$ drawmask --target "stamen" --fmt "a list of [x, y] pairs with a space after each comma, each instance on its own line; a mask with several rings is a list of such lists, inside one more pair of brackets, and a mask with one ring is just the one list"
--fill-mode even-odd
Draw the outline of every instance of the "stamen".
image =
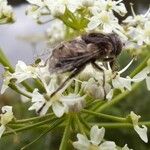
[[118, 0], [116, 3], [116, 5], [123, 1], [124, 0]]
[[118, 72], [118, 74], [121, 74], [127, 70], [133, 62], [134, 61], [134, 57], [129, 63], [128, 65]]
[[132, 14], [135, 18], [136, 15], [135, 12], [133, 8], [133, 3], [130, 3]]
[[150, 5], [149, 8], [145, 14], [144, 17], [148, 17], [147, 16], [150, 12]]
[[108, 61], [107, 64], [108, 70], [112, 70], [110, 66], [110, 63]]

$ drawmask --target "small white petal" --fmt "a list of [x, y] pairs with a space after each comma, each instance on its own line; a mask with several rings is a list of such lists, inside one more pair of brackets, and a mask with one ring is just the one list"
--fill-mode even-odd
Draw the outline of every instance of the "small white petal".
[[116, 145], [114, 142], [110, 141], [106, 141], [104, 142], [99, 146], [99, 150], [117, 150]]
[[0, 139], [1, 137], [4, 132], [6, 128], [4, 125], [1, 125], [0, 128]]
[[92, 30], [96, 28], [100, 25], [100, 21], [98, 17], [96, 16], [95, 16], [91, 18], [89, 23], [88, 24], [88, 30]]
[[125, 144], [125, 146], [120, 150], [131, 150], [133, 149], [128, 148], [127, 144]]
[[147, 77], [146, 80], [147, 88], [150, 92], [150, 77]]
[[57, 117], [62, 117], [65, 112], [65, 108], [66, 110], [65, 106], [60, 103], [56, 101], [57, 102], [53, 102], [52, 107], [52, 108], [54, 112]]
[[108, 101], [112, 99], [114, 90], [112, 88], [110, 91], [106, 96], [106, 98]]
[[136, 126], [135, 124], [134, 129], [138, 134], [142, 140], [146, 143], [148, 142], [147, 131], [147, 127], [143, 125], [142, 124], [142, 128], [140, 128], [137, 124]]
[[127, 66], [122, 69], [122, 70], [118, 72], [120, 74], [126, 71], [131, 65], [133, 63], [134, 59], [132, 59]]
[[75, 148], [78, 150], [88, 150], [88, 149], [90, 145], [90, 143], [86, 136], [84, 136], [81, 134], [77, 134], [78, 141], [77, 142], [73, 142], [74, 149]]
[[6, 125], [8, 123], [12, 120], [14, 116], [12, 110], [12, 106], [3, 106], [2, 109], [2, 114], [0, 116], [1, 116], [1, 120], [0, 121], [2, 125]]
[[136, 115], [132, 110], [130, 113], [130, 116], [132, 120], [133, 125], [138, 125], [138, 122], [141, 117], [140, 115]]
[[99, 145], [102, 141], [103, 137], [104, 139], [105, 132], [105, 128], [102, 127], [101, 129], [97, 128], [99, 127], [97, 126], [96, 125], [92, 127], [90, 132], [90, 136], [92, 144], [97, 145]]

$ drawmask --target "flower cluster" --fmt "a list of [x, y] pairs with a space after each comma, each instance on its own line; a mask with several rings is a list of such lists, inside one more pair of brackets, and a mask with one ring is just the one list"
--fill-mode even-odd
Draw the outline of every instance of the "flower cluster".
[[[24, 62], [18, 60], [18, 64], [16, 66], [15, 71], [14, 73], [6, 72], [4, 82], [0, 93], [4, 93], [7, 88], [12, 84], [17, 88], [17, 90], [29, 99], [31, 99], [32, 105], [29, 109], [30, 110], [34, 110], [41, 115], [45, 115], [50, 107], [52, 107], [53, 112], [55, 113], [57, 117], [61, 117], [64, 113], [67, 113], [71, 111], [78, 111], [82, 108], [84, 107], [84, 100], [86, 96], [87, 95], [81, 95], [77, 93], [77, 91], [70, 93], [66, 95], [65, 93], [67, 92], [66, 90], [70, 85], [73, 81], [74, 80], [70, 80], [55, 96], [51, 97], [51, 94], [58, 88], [60, 84], [56, 75], [50, 75], [48, 68], [48, 65], [44, 66], [42, 62], [37, 66], [33, 66], [31, 65], [27, 66]], [[42, 87], [44, 88], [44, 92], [42, 93], [39, 92], [38, 88], [36, 88], [31, 92], [28, 91], [22, 87], [21, 83], [26, 80], [28, 80], [29, 79], [38, 80], [38, 82], [40, 82]], [[67, 77], [63, 76], [62, 79], [66, 78]]]
[[150, 7], [148, 10], [145, 14], [142, 14], [136, 15], [133, 9], [133, 6], [131, 6], [132, 11], [133, 15], [134, 16], [129, 16], [123, 21], [126, 26], [126, 35], [128, 36], [128, 40], [126, 44], [126, 46], [131, 52], [132, 50], [134, 54], [138, 54], [142, 52], [142, 47], [143, 47], [150, 44]]
[[0, 119], [1, 117], [0, 122], [1, 123], [0, 130], [0, 139], [2, 135], [6, 129], [6, 125], [10, 122], [11, 122], [14, 117], [12, 110], [12, 107], [10, 106], [3, 106], [2, 109], [2, 114], [0, 114]]
[[[61, 81], [58, 81], [58, 75], [52, 74], [49, 71], [48, 63], [44, 66], [42, 62], [37, 65], [31, 65], [27, 66], [24, 62], [18, 60], [18, 64], [16, 65], [15, 72], [11, 73], [7, 71], [4, 75], [5, 76], [2, 88], [0, 93], [4, 93], [7, 88], [8, 88], [10, 84], [14, 84], [19, 91], [24, 95], [30, 99], [33, 104], [28, 110], [34, 110], [41, 115], [45, 115], [49, 108], [51, 107], [56, 116], [61, 117], [65, 113], [69, 112], [71, 110], [78, 111], [83, 108], [86, 102], [86, 96], [90, 96], [93, 100], [98, 99], [102, 100], [105, 99], [110, 100], [113, 98], [113, 94], [116, 89], [119, 89], [122, 93], [126, 90], [132, 90], [132, 83], [140, 82], [146, 79], [147, 86], [149, 91], [150, 80], [149, 79], [150, 68], [149, 65], [135, 76], [132, 79], [128, 76], [124, 77], [120, 75], [125, 72], [132, 63], [134, 59], [133, 58], [126, 67], [119, 71], [113, 71], [110, 66], [110, 62], [107, 62], [107, 66], [100, 62], [97, 64], [103, 69], [103, 73], [94, 69], [91, 65], [87, 65], [87, 67], [75, 78], [69, 81], [61, 90], [51, 97], [51, 94], [57, 90], [63, 81], [67, 77], [65, 74], [60, 76]], [[22, 82], [29, 79], [38, 80], [41, 84], [44, 89], [44, 93], [39, 92], [38, 86], [31, 92], [24, 89], [21, 85]], [[69, 88], [74, 87], [74, 92], [65, 94]], [[78, 94], [82, 92], [82, 95]]]
[[103, 66], [102, 63], [99, 63], [99, 65], [104, 71], [105, 72], [100, 72], [96, 71], [93, 67], [89, 66], [87, 66], [87, 67], [80, 76], [81, 80], [83, 77], [87, 80], [85, 81], [79, 81], [82, 82], [82, 87], [86, 94], [91, 96], [97, 99], [104, 99], [105, 95], [106, 97], [106, 99], [110, 100], [113, 98], [113, 94], [115, 90], [115, 89], [119, 89], [122, 92], [126, 91], [124, 90], [126, 89], [130, 91], [132, 90], [132, 83], [142, 82], [140, 81], [146, 80], [148, 91], [149, 89], [150, 82], [149, 79], [149, 66], [148, 66], [143, 70], [132, 78], [130, 76], [126, 76], [126, 77], [121, 76], [128, 68], [132, 63], [134, 59], [132, 59], [126, 67], [119, 71], [113, 71], [110, 66], [109, 62], [107, 63], [107, 67]]
[[[112, 141], [108, 141], [104, 140], [105, 130], [104, 126], [100, 129], [96, 125], [91, 128], [89, 136], [87, 132], [92, 123], [93, 126], [94, 121], [89, 119], [89, 114], [101, 117], [107, 120], [111, 120], [111, 122], [106, 122], [102, 125], [107, 127], [107, 123], [111, 126], [116, 124], [112, 121], [119, 122], [119, 127], [125, 124], [132, 126], [142, 140], [146, 143], [148, 142], [146, 123], [144, 122], [138, 122], [140, 117], [133, 112], [125, 118], [118, 117], [99, 113], [104, 108], [108, 107], [124, 97], [121, 97], [133, 89], [133, 84], [138, 83], [144, 80], [146, 81], [147, 88], [150, 92], [150, 60], [148, 56], [140, 66], [133, 72], [131, 74], [127, 73], [127, 69], [131, 66], [135, 59], [133, 59], [122, 69], [115, 69], [113, 64], [116, 60], [110, 61], [104, 61], [98, 60], [88, 64], [85, 67], [81, 72], [72, 78], [68, 78], [69, 71], [61, 74], [57, 72], [52, 73], [48, 60], [44, 62], [38, 59], [34, 64], [30, 65], [25, 64], [22, 60], [17, 62], [15, 69], [10, 68], [7, 58], [1, 58], [5, 55], [1, 52], [0, 59], [0, 63], [2, 63], [6, 70], [1, 91], [2, 95], [9, 87], [11, 88], [20, 94], [23, 102], [28, 102], [31, 104], [28, 109], [30, 111], [34, 110], [34, 111], [41, 116], [35, 118], [18, 121], [20, 124], [31, 121], [31, 123], [27, 128], [35, 127], [45, 125], [45, 122], [52, 123], [50, 129], [51, 131], [57, 123], [56, 128], [60, 122], [62, 126], [66, 126], [62, 140], [61, 147], [65, 148], [70, 129], [80, 130], [83, 134], [77, 134], [78, 141], [74, 142], [73, 143], [74, 148], [78, 150], [129, 150], [128, 146], [119, 147]], [[118, 34], [120, 38], [125, 45], [125, 49], [130, 49], [131, 53], [136, 55], [141, 53], [142, 48], [150, 44], [150, 9], [143, 15], [136, 15], [131, 5], [133, 16], [127, 17], [121, 24], [117, 16], [123, 17], [128, 13], [122, 0], [50, 0], [27, 0], [31, 5], [28, 6], [26, 13], [34, 18], [40, 24], [51, 22], [50, 26], [46, 32], [46, 37], [49, 39], [48, 44], [53, 47], [63, 41], [70, 40], [87, 32], [99, 32], [104, 34], [111, 33]], [[0, 138], [6, 128], [8, 123], [12, 121], [14, 117], [11, 106], [4, 106], [0, 115], [1, 119], [0, 134]], [[0, 24], [10, 22], [13, 20], [13, 15], [12, 10], [5, 0], [0, 0]], [[44, 115], [49, 112], [53, 112], [45, 116], [53, 115], [55, 122], [49, 118], [46, 120]], [[21, 125], [21, 130], [19, 127], [13, 129], [16, 131], [24, 130], [24, 126]], [[115, 51], [117, 46], [113, 45], [110, 49]], [[67, 58], [67, 63], [73, 59], [71, 58]], [[37, 123], [40, 119], [45, 121]], [[75, 120], [79, 123], [74, 124]], [[106, 59], [110, 59], [106, 55]]]
[[[51, 20], [55, 20], [54, 22], [52, 21], [51, 24], [55, 23], [54, 24], [56, 31], [60, 31], [62, 34], [54, 36], [54, 32], [52, 32], [53, 27], [47, 31], [48, 35], [49, 42], [50, 40], [51, 45], [59, 40], [63, 41], [69, 38], [69, 39], [79, 34], [79, 30], [81, 33], [93, 31], [105, 33], [111, 33], [113, 32], [119, 35], [125, 44], [125, 49], [129, 50], [132, 54], [136, 55], [140, 54], [142, 50], [141, 50], [144, 46], [149, 45], [150, 41], [150, 27], [149, 29], [150, 23], [150, 9], [144, 14], [135, 15], [132, 5], [131, 8], [134, 16], [129, 16], [124, 20], [120, 23], [114, 12], [122, 17], [126, 15], [127, 11], [125, 6], [122, 0], [115, 1], [111, 0], [71, 0], [73, 1], [65, 0], [60, 1], [58, 0], [54, 0], [50, 1], [46, 0], [42, 1], [43, 0], [34, 1], [36, 0], [27, 0], [31, 4], [27, 10], [27, 13], [32, 15], [39, 23], [44, 22], [45, 18], [49, 18], [47, 22]], [[56, 25], [56, 22], [64, 25]]]
[[[115, 142], [111, 141], [106, 141], [103, 139], [105, 134], [105, 128], [102, 127], [101, 129], [97, 128], [99, 127], [95, 125], [95, 126], [92, 127], [90, 131], [90, 140], [88, 140], [88, 139], [85, 135], [79, 134], [77, 134], [78, 141], [74, 142], [73, 145], [75, 149], [80, 150], [115, 150], [119, 149], [118, 147], [117, 149], [117, 144], [116, 146]], [[123, 148], [120, 148], [120, 149], [124, 150], [130, 150], [127, 146], [126, 144]]]
[[7, 0], [0, 0], [0, 24], [10, 23], [14, 22], [14, 18], [15, 20], [14, 15], [12, 9], [12, 7], [7, 4]]
[[133, 124], [134, 129], [143, 141], [146, 143], [148, 142], [147, 131], [147, 127], [144, 125], [143, 124], [141, 128], [138, 124], [138, 120], [142, 117], [138, 115], [136, 115], [133, 111], [130, 113], [130, 117]]

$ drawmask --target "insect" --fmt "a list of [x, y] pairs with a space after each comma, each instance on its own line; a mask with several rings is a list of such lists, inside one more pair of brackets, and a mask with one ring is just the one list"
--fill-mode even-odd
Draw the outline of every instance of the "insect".
[[[106, 62], [110, 62], [111, 67], [113, 67], [113, 65], [117, 56], [121, 53], [123, 44], [122, 43], [120, 39], [117, 35], [113, 33], [109, 34], [95, 33], [89, 33], [82, 35], [82, 36], [70, 41], [64, 42], [54, 48], [50, 57], [48, 60], [50, 73], [60, 73], [71, 72], [67, 79], [61, 84], [57, 90], [52, 93], [51, 97], [55, 95], [58, 91], [62, 89], [67, 82], [78, 74], [84, 69], [87, 64], [92, 63], [93, 67], [100, 71], [105, 71], [95, 62], [97, 61]], [[105, 86], [105, 81], [103, 76], [104, 81], [103, 86]]]

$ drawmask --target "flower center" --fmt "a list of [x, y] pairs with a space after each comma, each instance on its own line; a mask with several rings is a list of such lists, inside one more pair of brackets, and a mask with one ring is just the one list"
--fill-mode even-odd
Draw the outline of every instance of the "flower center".
[[101, 21], [106, 24], [108, 24], [110, 19], [109, 15], [105, 12], [102, 12], [100, 15]]
[[146, 36], [150, 36], [150, 28], [149, 26], [146, 30], [145, 28], [145, 34]]
[[89, 150], [99, 150], [98, 147], [98, 146], [91, 144], [89, 148]]

